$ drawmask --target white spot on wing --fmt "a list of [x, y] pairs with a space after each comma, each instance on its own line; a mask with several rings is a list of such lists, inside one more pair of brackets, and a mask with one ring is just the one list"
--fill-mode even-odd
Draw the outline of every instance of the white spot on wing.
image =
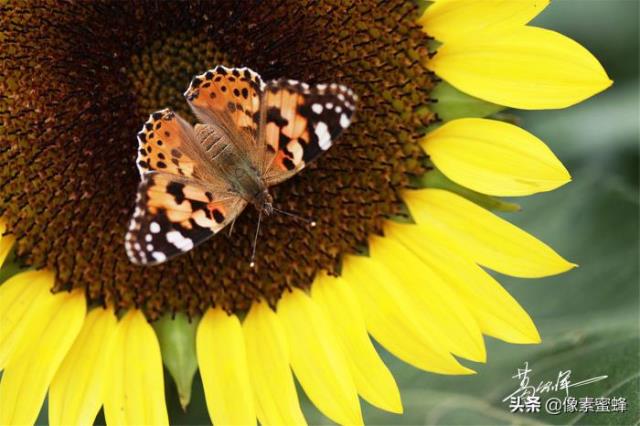
[[349, 126], [350, 122], [350, 121], [346, 114], [342, 113], [340, 117], [340, 125], [342, 128], [346, 128]]
[[318, 139], [319, 146], [323, 151], [328, 149], [331, 145], [331, 137], [327, 127], [326, 123], [322, 122], [318, 122], [318, 123], [315, 127], [315, 133]]
[[314, 103], [311, 108], [313, 112], [314, 112], [317, 114], [321, 114], [323, 110], [323, 106], [321, 104], [315, 103]]
[[156, 251], [151, 253], [154, 259], [158, 262], [164, 262], [167, 258], [165, 254], [161, 252]]
[[154, 234], [159, 232], [161, 228], [160, 229], [160, 225], [156, 222], [151, 222], [150, 227], [150, 229], [151, 233], [155, 233]]
[[166, 234], [166, 238], [168, 242], [172, 244], [177, 248], [185, 252], [192, 249], [194, 245], [192, 240], [188, 237], [184, 237], [179, 231], [174, 230]]

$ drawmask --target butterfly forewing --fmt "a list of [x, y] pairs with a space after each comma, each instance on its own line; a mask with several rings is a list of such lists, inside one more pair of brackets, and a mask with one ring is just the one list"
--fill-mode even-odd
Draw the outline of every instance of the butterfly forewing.
[[125, 238], [125, 248], [132, 263], [147, 265], [161, 263], [175, 256], [188, 251], [221, 230], [239, 214], [247, 203], [233, 193], [215, 192], [204, 182], [159, 172], [148, 172], [143, 175], [139, 186], [135, 209], [129, 225], [129, 229]]
[[159, 171], [189, 177], [199, 177], [197, 167], [201, 173], [204, 167], [201, 153], [192, 126], [168, 108], [151, 114], [137, 136], [138, 142], [138, 149], [137, 166], [141, 175], [149, 171]]
[[247, 68], [227, 68], [223, 66], [218, 66], [193, 78], [185, 94], [187, 101], [197, 117], [204, 123], [220, 126], [226, 131], [231, 141], [246, 156], [247, 160], [255, 164], [259, 163], [263, 154], [257, 144], [257, 137], [260, 105], [264, 84], [258, 74]]
[[266, 154], [263, 180], [270, 186], [285, 180], [301, 170], [309, 163], [331, 147], [336, 138], [350, 125], [355, 108], [356, 96], [350, 89], [338, 84], [323, 84], [312, 86], [292, 80], [281, 79], [269, 82], [266, 86], [261, 109], [260, 138], [264, 140]]

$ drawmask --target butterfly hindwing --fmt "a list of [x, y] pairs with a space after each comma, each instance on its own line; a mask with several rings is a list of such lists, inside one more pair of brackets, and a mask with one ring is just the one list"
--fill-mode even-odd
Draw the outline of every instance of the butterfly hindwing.
[[350, 124], [355, 108], [357, 97], [350, 89], [338, 84], [321, 84], [313, 86], [292, 80], [273, 80], [267, 84], [262, 102], [260, 138], [264, 138], [267, 165], [264, 178], [268, 185], [274, 185], [288, 178], [302, 169], [321, 154], [331, 147], [334, 141]]
[[135, 264], [148, 265], [161, 263], [175, 256], [190, 250], [224, 228], [227, 224], [231, 223], [244, 208], [247, 203], [234, 193], [213, 192], [205, 182], [183, 178], [166, 173], [148, 172], [143, 175], [138, 191], [135, 209], [125, 239], [125, 246], [128, 257]]
[[188, 177], [199, 177], [197, 169], [202, 161], [197, 141], [192, 126], [170, 109], [164, 109], [151, 114], [137, 136], [139, 145], [138, 150], [137, 165], [141, 175], [152, 170]]

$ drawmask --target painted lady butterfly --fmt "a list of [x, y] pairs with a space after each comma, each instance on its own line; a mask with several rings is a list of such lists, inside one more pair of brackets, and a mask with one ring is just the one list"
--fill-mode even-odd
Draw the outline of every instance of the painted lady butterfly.
[[153, 113], [138, 134], [139, 147], [137, 163], [141, 178], [135, 208], [125, 239], [125, 246], [128, 257], [134, 264], [149, 265], [161, 263], [198, 245], [234, 221], [247, 205], [251, 204], [262, 214], [268, 215], [274, 210], [268, 188], [290, 178], [330, 147], [338, 135], [350, 125], [357, 97], [349, 88], [335, 84], [319, 84], [314, 86], [292, 80], [274, 80], [264, 84], [258, 74], [247, 68], [217, 67], [194, 78], [184, 96], [201, 123], [193, 127], [169, 108]]

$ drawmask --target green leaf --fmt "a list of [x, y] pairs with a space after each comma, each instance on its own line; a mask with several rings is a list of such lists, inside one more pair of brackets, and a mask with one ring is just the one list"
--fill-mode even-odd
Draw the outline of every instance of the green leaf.
[[449, 179], [439, 170], [435, 168], [428, 172], [415, 182], [416, 186], [424, 188], [433, 188], [444, 189], [457, 194], [487, 209], [506, 212], [515, 212], [520, 211], [520, 207], [517, 203], [508, 202], [499, 198], [479, 193], [457, 184]]
[[427, 8], [429, 6], [434, 2], [430, 0], [414, 0], [414, 3], [417, 5], [418, 9], [416, 13], [416, 16], [421, 16]]
[[189, 320], [185, 314], [177, 313], [174, 318], [169, 314], [165, 315], [153, 324], [155, 330], [159, 340], [163, 362], [174, 380], [177, 388], [181, 406], [185, 411], [190, 401], [193, 379], [197, 369], [197, 359], [195, 349], [195, 339], [198, 320]]
[[487, 102], [464, 93], [458, 90], [446, 82], [441, 82], [432, 92], [431, 97], [438, 101], [431, 106], [432, 111], [437, 113], [442, 120], [447, 121], [459, 118], [464, 118], [475, 117], [482, 118], [493, 114], [505, 109], [505, 107]]

